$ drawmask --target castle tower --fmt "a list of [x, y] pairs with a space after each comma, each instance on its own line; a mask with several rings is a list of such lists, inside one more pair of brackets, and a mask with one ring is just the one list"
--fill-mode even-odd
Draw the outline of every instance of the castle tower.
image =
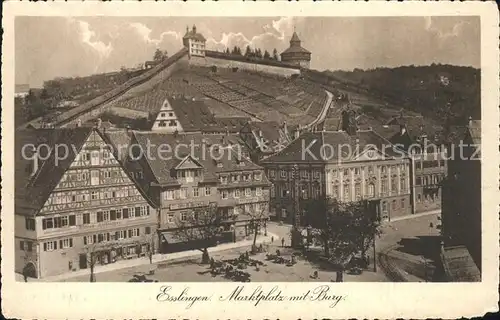
[[301, 41], [298, 36], [295, 30], [290, 41], [290, 47], [281, 53], [281, 61], [291, 64], [300, 66], [304, 68], [310, 68], [311, 52], [305, 49], [301, 45]]
[[186, 32], [183, 38], [183, 45], [189, 49], [189, 56], [199, 56], [204, 57], [206, 48], [206, 40], [202, 34], [198, 33], [195, 25], [193, 25], [191, 32], [187, 26]]

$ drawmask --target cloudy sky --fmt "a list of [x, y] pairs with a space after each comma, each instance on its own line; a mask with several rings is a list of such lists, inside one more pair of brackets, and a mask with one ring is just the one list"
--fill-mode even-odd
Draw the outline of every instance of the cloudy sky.
[[131, 67], [151, 59], [156, 48], [167, 50], [171, 55], [181, 47], [181, 39], [188, 25], [196, 24], [198, 30], [208, 39], [207, 46], [212, 49], [248, 45], [272, 51], [274, 47], [280, 52], [286, 48], [295, 27], [304, 47], [312, 52], [311, 68], [322, 70], [350, 70], [354, 68], [364, 69], [382, 66], [423, 65], [442, 63], [480, 67], [480, 35], [479, 18], [475, 17], [320, 17], [309, 18], [277, 17], [254, 18], [172, 17], [74, 17], [70, 18], [50, 17], [16, 17], [15, 49], [16, 84], [27, 83], [34, 87], [42, 86], [43, 81], [57, 77], [80, 76], [117, 70], [122, 66]]

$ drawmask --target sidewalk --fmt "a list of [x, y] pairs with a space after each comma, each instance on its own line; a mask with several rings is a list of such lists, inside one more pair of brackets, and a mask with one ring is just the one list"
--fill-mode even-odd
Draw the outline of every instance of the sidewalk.
[[[99, 265], [95, 267], [94, 274], [113, 271], [128, 268], [141, 266], [150, 264], [149, 257], [143, 257], [129, 260], [122, 260], [106, 265]], [[198, 250], [191, 250], [165, 254], [155, 254], [152, 259], [153, 265], [156, 264], [176, 260], [181, 260], [187, 258], [198, 256], [201, 258], [201, 252]], [[46, 277], [42, 279], [34, 279], [30, 278], [28, 282], [54, 282], [84, 275], [90, 275], [90, 270], [87, 268], [59, 275]], [[253, 236], [248, 240], [244, 240], [233, 243], [226, 243], [213, 247], [208, 248], [208, 253], [213, 253], [243, 247], [250, 247], [253, 243]], [[271, 236], [278, 240], [278, 236], [267, 231], [268, 236], [258, 236], [256, 243], [271, 243]], [[19, 278], [18, 281], [22, 281], [22, 275], [16, 274], [16, 278]]]
[[441, 213], [441, 210], [439, 209], [437, 210], [435, 210], [418, 213], [406, 216], [399, 217], [391, 219], [391, 220], [386, 222], [386, 223], [390, 223], [403, 220], [412, 219], [424, 216]]

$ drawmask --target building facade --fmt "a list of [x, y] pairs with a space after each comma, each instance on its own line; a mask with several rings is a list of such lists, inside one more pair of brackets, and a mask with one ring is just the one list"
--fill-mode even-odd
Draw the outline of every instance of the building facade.
[[[372, 131], [358, 131], [353, 137], [342, 131], [335, 132], [316, 132], [304, 134], [279, 153], [262, 161], [269, 178], [273, 184], [270, 195], [271, 199], [271, 214], [278, 220], [292, 221], [294, 214], [294, 196], [293, 187], [295, 183], [299, 183], [299, 202], [311, 199], [318, 199], [325, 196], [347, 202], [365, 199], [374, 200], [380, 200], [380, 207], [381, 219], [388, 220], [411, 213], [410, 190], [410, 160], [405, 156], [400, 157], [386, 148], [385, 154], [378, 147], [391, 144]], [[346, 154], [340, 159], [332, 153], [328, 156], [324, 151], [328, 149], [339, 150], [344, 146], [351, 145], [354, 139], [359, 149], [351, 154]], [[307, 150], [303, 147], [313, 146]], [[293, 173], [298, 171], [298, 177]]]
[[197, 56], [204, 57], [206, 48], [206, 40], [201, 33], [197, 33], [197, 29], [195, 24], [190, 32], [189, 27], [186, 28], [186, 32], [183, 38], [183, 44], [189, 51], [189, 56]]
[[57, 145], [73, 146], [75, 151], [58, 163], [53, 151], [47, 160], [40, 161], [36, 153], [32, 153], [32, 161], [20, 160], [15, 165], [31, 167], [31, 173], [27, 175], [19, 174], [24, 168], [16, 169], [16, 204], [15, 227], [16, 251], [16, 272], [24, 273], [32, 277], [40, 278], [88, 268], [94, 263], [91, 255], [97, 257], [97, 264], [108, 264], [118, 260], [140, 257], [155, 249], [156, 213], [147, 197], [118, 161], [101, 133], [92, 127], [71, 129], [33, 130], [17, 133], [24, 142], [17, 145], [19, 151], [27, 144], [33, 144], [36, 151], [39, 145], [46, 144], [53, 147]]
[[261, 214], [258, 219], [268, 219], [269, 184], [264, 174], [263, 169], [244, 157], [234, 158], [239, 155], [239, 150], [231, 151], [234, 146], [228, 143], [233, 140], [224, 135], [213, 135], [205, 136], [200, 133], [170, 134], [154, 132], [135, 132], [133, 143], [147, 149], [148, 144], [152, 146], [151, 154], [157, 154], [163, 143], [178, 151], [167, 160], [156, 157], [139, 160], [144, 170], [144, 184], [158, 209], [158, 231], [160, 251], [164, 253], [199, 248], [200, 244], [195, 241], [178, 236], [181, 230], [186, 228], [185, 223], [191, 221], [196, 209], [215, 207], [223, 218], [221, 238], [213, 239], [212, 246], [218, 242], [236, 241], [250, 235], [249, 225], [257, 210]]

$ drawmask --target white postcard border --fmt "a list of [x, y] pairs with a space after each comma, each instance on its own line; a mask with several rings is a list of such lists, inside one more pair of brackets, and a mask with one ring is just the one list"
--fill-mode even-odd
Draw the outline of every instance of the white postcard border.
[[[449, 2], [418, 3], [376, 2], [299, 2], [295, 3], [269, 2], [190, 2], [181, 2], [118, 2], [98, 3], [94, 2], [42, 3], [8, 2], [3, 5], [2, 106], [2, 262], [2, 310], [6, 317], [59, 319], [68, 318], [228, 318], [361, 318], [428, 318], [448, 318], [477, 316], [497, 309], [499, 274], [499, 225], [498, 206], [499, 198], [499, 98], [498, 15], [495, 3]], [[19, 15], [58, 16], [62, 15], [85, 16], [97, 15], [134, 16], [172, 16], [179, 15], [202, 16], [324, 16], [330, 14], [337, 16], [372, 16], [481, 15], [482, 152], [483, 268], [483, 281], [479, 283], [326, 283], [334, 294], [346, 296], [334, 309], [326, 302], [263, 302], [257, 307], [247, 302], [218, 302], [218, 297], [229, 295], [240, 283], [170, 283], [177, 293], [187, 286], [193, 295], [214, 295], [211, 303], [199, 302], [189, 309], [185, 303], [158, 302], [155, 298], [164, 284], [96, 283], [31, 283], [15, 282], [13, 253], [14, 169], [13, 149], [14, 143], [14, 108], [13, 103], [14, 83], [14, 16]], [[269, 289], [276, 285], [287, 295], [300, 294], [321, 284], [317, 283], [251, 283], [244, 284], [246, 293], [259, 286]]]

